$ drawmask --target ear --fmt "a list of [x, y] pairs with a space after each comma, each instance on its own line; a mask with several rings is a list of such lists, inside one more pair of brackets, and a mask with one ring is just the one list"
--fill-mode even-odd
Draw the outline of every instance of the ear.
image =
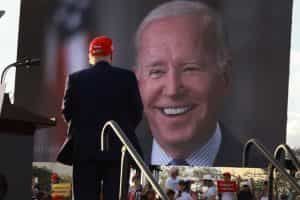
[[222, 88], [224, 89], [222, 89], [224, 93], [224, 95], [228, 95], [228, 94], [230, 91], [232, 79], [231, 74], [231, 65], [228, 64], [230, 63], [226, 63], [223, 67], [223, 69], [221, 73], [219, 74], [221, 83], [223, 85]]
[[231, 87], [231, 82], [232, 76], [231, 78], [232, 70], [232, 57], [230, 53], [228, 52], [230, 51], [226, 51], [225, 59], [225, 63], [224, 63], [222, 75], [224, 83], [225, 92], [228, 93]]
[[224, 70], [226, 71], [222, 72], [222, 75], [224, 83], [226, 89], [227, 91], [230, 87], [231, 83], [231, 74], [229, 70]]

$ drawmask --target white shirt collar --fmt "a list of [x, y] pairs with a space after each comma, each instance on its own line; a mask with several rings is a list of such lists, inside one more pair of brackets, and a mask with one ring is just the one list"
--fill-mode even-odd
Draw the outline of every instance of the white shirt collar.
[[[205, 145], [200, 147], [189, 156], [186, 160], [187, 163], [191, 166], [212, 166], [215, 159], [219, 150], [222, 138], [222, 136], [220, 128], [218, 122], [215, 130], [212, 136]], [[166, 165], [174, 159], [168, 155], [161, 147], [154, 138], [153, 140], [152, 150], [151, 157], [151, 164], [154, 165]]]

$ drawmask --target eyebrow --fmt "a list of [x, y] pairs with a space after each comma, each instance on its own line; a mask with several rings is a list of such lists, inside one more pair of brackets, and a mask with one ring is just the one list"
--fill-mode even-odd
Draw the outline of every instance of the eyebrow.
[[187, 64], [198, 64], [202, 65], [207, 63], [202, 59], [192, 59], [194, 60], [190, 60], [184, 61], [180, 63], [179, 64], [183, 66]]
[[150, 62], [147, 64], [141, 66], [143, 66], [147, 68], [153, 68], [158, 67], [163, 65], [163, 62], [159, 61], [153, 61], [155, 62]]

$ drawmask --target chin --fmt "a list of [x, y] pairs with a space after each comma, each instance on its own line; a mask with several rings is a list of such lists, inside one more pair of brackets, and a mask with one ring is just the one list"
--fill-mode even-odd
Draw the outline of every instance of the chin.
[[165, 141], [165, 143], [172, 145], [181, 145], [179, 146], [186, 144], [190, 144], [193, 140], [196, 137], [192, 137], [194, 136], [190, 134], [182, 134], [182, 132], [177, 132], [177, 133], [175, 132], [171, 133], [170, 131], [170, 135], [166, 135], [160, 138], [163, 139], [160, 141]]

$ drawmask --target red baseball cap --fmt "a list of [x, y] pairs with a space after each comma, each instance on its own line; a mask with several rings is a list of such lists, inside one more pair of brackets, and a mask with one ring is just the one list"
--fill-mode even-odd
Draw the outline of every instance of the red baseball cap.
[[223, 172], [223, 176], [227, 176], [231, 177], [231, 174], [229, 172], [225, 172], [224, 174]]
[[106, 36], [101, 36], [94, 38], [91, 42], [89, 46], [89, 53], [93, 56], [104, 56], [111, 55], [113, 51], [113, 48], [112, 39]]

